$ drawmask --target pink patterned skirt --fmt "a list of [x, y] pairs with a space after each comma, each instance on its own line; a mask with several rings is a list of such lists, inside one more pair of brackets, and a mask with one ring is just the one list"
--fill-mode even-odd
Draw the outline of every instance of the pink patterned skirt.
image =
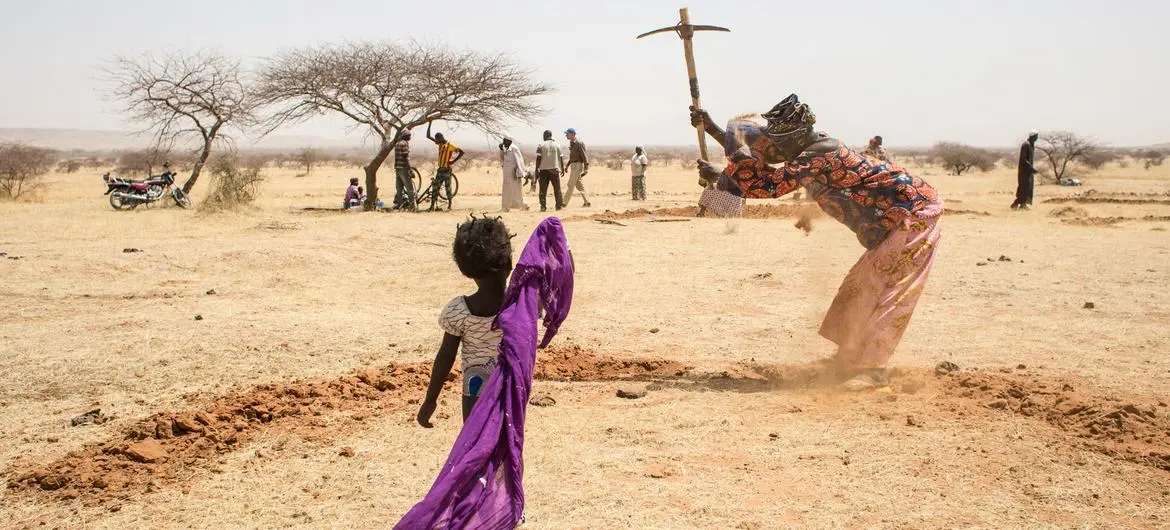
[[847, 274], [820, 328], [820, 334], [839, 346], [838, 360], [853, 368], [884, 368], [899, 342], [909, 322], [933, 264], [935, 252], [940, 236], [938, 221], [942, 211], [942, 200], [929, 205], [889, 234], [882, 244], [866, 252]]

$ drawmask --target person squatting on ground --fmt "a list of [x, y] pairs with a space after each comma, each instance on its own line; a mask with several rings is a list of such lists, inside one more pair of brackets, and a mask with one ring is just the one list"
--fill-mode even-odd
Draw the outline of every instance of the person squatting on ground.
[[529, 209], [524, 199], [523, 184], [525, 173], [524, 159], [521, 151], [511, 137], [504, 137], [502, 142], [499, 146], [502, 171], [501, 211], [507, 212], [514, 208], [525, 210]]
[[1035, 176], [1038, 172], [1034, 164], [1035, 144], [1039, 136], [1038, 131], [1032, 131], [1025, 142], [1021, 145], [1018, 166], [1018, 181], [1015, 201], [1010, 205], [1013, 210], [1019, 209], [1028, 210], [1033, 202]]
[[349, 184], [346, 190], [344, 200], [343, 207], [347, 210], [351, 208], [360, 207], [362, 202], [362, 189], [358, 186], [359, 179], [355, 177], [350, 179]]
[[546, 197], [549, 185], [552, 185], [556, 210], [561, 210], [565, 204], [562, 202], [560, 176], [565, 170], [565, 160], [560, 146], [552, 139], [553, 133], [547, 129], [543, 134], [543, 142], [537, 147], [536, 158], [537, 178], [539, 182], [539, 202], [541, 212], [547, 211]]
[[938, 223], [944, 205], [933, 186], [910, 174], [899, 165], [852, 151], [838, 140], [815, 130], [815, 114], [793, 93], [767, 113], [731, 120], [726, 131], [720, 130], [706, 112], [692, 108], [691, 123], [702, 123], [708, 133], [723, 141], [729, 162], [721, 173], [706, 162], [699, 160], [700, 176], [711, 182], [718, 180], [720, 188], [743, 198], [778, 198], [803, 186], [825, 213], [849, 227], [867, 250], [847, 274], [821, 325], [820, 334], [839, 346], [833, 360], [850, 391], [888, 387], [886, 367], [910, 320], [933, 263], [940, 234]]
[[568, 206], [574, 191], [579, 191], [582, 198], [584, 207], [591, 207], [583, 180], [589, 170], [589, 162], [587, 150], [585, 144], [578, 139], [575, 129], [570, 128], [565, 132], [566, 138], [570, 141], [568, 170], [569, 178], [562, 201], [563, 206]]
[[[428, 494], [395, 525], [395, 529], [474, 528], [488, 530], [510, 530], [524, 522], [523, 456], [526, 412], [532, 385], [537, 348], [547, 347], [570, 312], [573, 290], [574, 261], [559, 218], [551, 217], [542, 221], [526, 244], [505, 291], [506, 272], [512, 268], [510, 236], [500, 219], [474, 219], [458, 227], [453, 251], [460, 270], [479, 285], [477, 293], [451, 301], [440, 320], [446, 334], [436, 360], [426, 398], [417, 420], [428, 428], [438, 395], [453, 363], [455, 350], [462, 334], [464, 363], [467, 367], [471, 330], [480, 336], [475, 351], [485, 353], [491, 343], [491, 360], [473, 364], [464, 374], [464, 425]], [[544, 336], [538, 343], [538, 321], [543, 310]]]
[[631, 159], [631, 189], [632, 199], [636, 201], [641, 200], [646, 200], [645, 181], [645, 173], [649, 163], [648, 157], [646, 155], [643, 146], [636, 146], [634, 155]]
[[430, 207], [431, 211], [435, 210], [440, 185], [444, 186], [449, 198], [447, 202], [447, 211], [451, 210], [452, 205], [451, 192], [451, 186], [452, 166], [465, 155], [463, 150], [445, 138], [442, 133], [431, 134], [431, 123], [428, 122], [426, 136], [438, 146], [438, 156], [436, 173], [432, 190], [432, 198]]
[[413, 211], [417, 209], [416, 198], [410, 162], [410, 142], [412, 134], [408, 129], [394, 146], [395, 166], [395, 182], [396, 192], [392, 208]]

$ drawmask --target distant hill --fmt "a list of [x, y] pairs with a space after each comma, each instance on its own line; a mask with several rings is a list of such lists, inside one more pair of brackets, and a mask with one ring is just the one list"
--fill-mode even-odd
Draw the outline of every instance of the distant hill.
[[[107, 151], [144, 148], [150, 145], [151, 137], [120, 131], [73, 129], [0, 128], [0, 143], [17, 142], [60, 150]], [[242, 149], [260, 149], [287, 150], [305, 147], [314, 147], [332, 149], [347, 149], [361, 147], [361, 142], [349, 139], [335, 139], [312, 136], [272, 135], [255, 144], [249, 139], [238, 139], [238, 146]]]

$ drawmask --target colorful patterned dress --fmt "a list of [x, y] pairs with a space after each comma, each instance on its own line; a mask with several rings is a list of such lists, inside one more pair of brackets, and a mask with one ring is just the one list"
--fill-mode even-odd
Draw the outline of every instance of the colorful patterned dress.
[[943, 208], [943, 202], [934, 188], [921, 179], [912, 176], [897, 164], [866, 156], [842, 146], [826, 153], [805, 153], [779, 169], [763, 163], [742, 151], [733, 153], [723, 174], [731, 178], [720, 181], [726, 192], [745, 198], [778, 198], [803, 186], [825, 213], [849, 227], [867, 251], [847, 275], [821, 326], [820, 334], [839, 345], [840, 360], [856, 368], [883, 368], [894, 351], [910, 319], [932, 265], [940, 233], [937, 222]]

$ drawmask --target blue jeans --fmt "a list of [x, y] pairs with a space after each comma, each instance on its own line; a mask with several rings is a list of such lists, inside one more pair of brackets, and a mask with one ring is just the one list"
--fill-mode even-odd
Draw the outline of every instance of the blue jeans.
[[416, 199], [413, 181], [413, 175], [409, 168], [395, 168], [396, 175], [395, 184], [396, 192], [393, 205], [400, 208], [413, 209], [415, 206]]

